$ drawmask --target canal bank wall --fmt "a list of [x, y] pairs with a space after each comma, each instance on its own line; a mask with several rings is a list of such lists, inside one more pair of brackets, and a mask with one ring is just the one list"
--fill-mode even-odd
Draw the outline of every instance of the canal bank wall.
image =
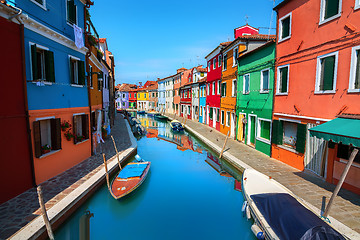
[[[102, 153], [106, 155], [108, 170], [110, 174], [114, 173], [119, 170], [116, 154], [111, 138], [109, 137], [102, 146], [100, 152], [62, 174], [42, 184], [47, 213], [52, 226], [53, 230], [59, 226], [106, 181]], [[48, 237], [43, 219], [40, 212], [37, 197], [36, 189], [32, 189], [24, 193], [0, 206], [0, 214], [2, 218], [0, 221], [0, 239], [45, 239]], [[116, 118], [115, 125], [112, 130], [112, 134], [115, 140], [119, 153], [119, 159], [121, 163], [125, 162], [137, 153], [137, 142], [131, 131], [129, 124], [119, 113]], [[23, 223], [18, 223], [21, 226], [16, 225], [19, 221]], [[23, 212], [17, 211], [22, 208]]]
[[[329, 200], [334, 189], [335, 185], [330, 184], [315, 176], [298, 170], [289, 166], [258, 151], [251, 147], [232, 139], [228, 139], [222, 158], [229, 162], [233, 166], [243, 171], [248, 168], [252, 168], [266, 175], [271, 177], [280, 183], [296, 195], [316, 213], [320, 215], [321, 211], [324, 207], [323, 200], [325, 198]], [[360, 239], [360, 199], [358, 195], [346, 190], [342, 189], [335, 201], [329, 216], [332, 226], [345, 235], [350, 239]], [[226, 136], [215, 129], [203, 124], [187, 119], [185, 129], [191, 133], [197, 138], [220, 155]], [[176, 119], [182, 122], [183, 118], [170, 114], [166, 114], [171, 120]]]

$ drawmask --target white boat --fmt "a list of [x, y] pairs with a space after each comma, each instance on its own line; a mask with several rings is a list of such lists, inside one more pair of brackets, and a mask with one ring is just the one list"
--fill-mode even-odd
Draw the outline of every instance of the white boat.
[[246, 169], [243, 174], [242, 188], [246, 202], [242, 210], [248, 209], [255, 223], [252, 228], [253, 232], [260, 239], [299, 239], [303, 240], [308, 239], [346, 239], [338, 232], [311, 210], [302, 200], [297, 197], [289, 190], [273, 179], [253, 169]]

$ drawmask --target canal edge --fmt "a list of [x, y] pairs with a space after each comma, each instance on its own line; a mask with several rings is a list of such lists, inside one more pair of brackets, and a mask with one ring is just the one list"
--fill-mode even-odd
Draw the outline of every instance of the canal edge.
[[[360, 234], [353, 230], [349, 227], [344, 224], [333, 217], [329, 215], [328, 218], [330, 220], [331, 224], [335, 229], [343, 234], [350, 239], [360, 239]], [[246, 169], [253, 169], [251, 166], [245, 163], [228, 152], [224, 152], [222, 157], [230, 163], [234, 167], [242, 171], [242, 172]], [[197, 138], [206, 145], [215, 151], [220, 154], [222, 148], [213, 143], [208, 139], [190, 127], [184, 124], [185, 129], [192, 133]], [[322, 211], [316, 207], [294, 193], [289, 189], [283, 186], [285, 188], [310, 208], [313, 212], [318, 213]], [[171, 120], [177, 119], [166, 115]]]
[[[100, 170], [74, 190], [52, 207], [47, 209], [47, 213], [52, 226], [53, 226], [53, 230], [57, 228], [84, 202], [106, 181], [104, 164], [103, 163]], [[9, 238], [10, 240], [35, 239], [46, 239], [47, 237], [45, 224], [41, 214], [25, 226]], [[131, 146], [118, 155], [121, 163], [126, 161], [137, 153], [137, 142], [126, 119], [124, 119], [131, 143]], [[108, 159], [108, 170], [110, 174], [119, 168], [116, 155], [115, 155]]]

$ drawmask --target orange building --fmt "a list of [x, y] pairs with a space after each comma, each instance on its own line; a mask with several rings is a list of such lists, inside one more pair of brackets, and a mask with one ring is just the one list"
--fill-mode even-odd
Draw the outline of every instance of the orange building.
[[[329, 135], [328, 139], [312, 137], [307, 130], [317, 125], [327, 122], [339, 116], [360, 113], [360, 33], [360, 14], [358, 1], [328, 1], [322, 0], [304, 1], [286, 0], [276, 6], [277, 14], [277, 31], [278, 37], [276, 55], [275, 87], [272, 146], [272, 157], [301, 170], [307, 169], [332, 183], [337, 182], [348, 160], [348, 154], [353, 147], [339, 142]], [[360, 194], [360, 157], [357, 157], [347, 177], [343, 186]], [[340, 129], [341, 125], [335, 128]]]
[[223, 58], [221, 83], [220, 90], [221, 100], [220, 109], [220, 113], [216, 113], [217, 118], [220, 118], [220, 132], [226, 135], [229, 131], [230, 137], [235, 138], [236, 122], [236, 111], [237, 79], [237, 58], [244, 53], [252, 50], [267, 42], [268, 38], [273, 36], [264, 35], [258, 34], [258, 30], [247, 25], [245, 26], [235, 29], [235, 40], [225, 47], [221, 52]]

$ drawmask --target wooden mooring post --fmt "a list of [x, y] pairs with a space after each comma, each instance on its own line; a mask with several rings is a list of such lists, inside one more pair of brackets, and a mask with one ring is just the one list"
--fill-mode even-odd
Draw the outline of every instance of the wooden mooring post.
[[107, 185], [110, 192], [109, 174], [108, 176], [108, 172], [107, 163], [104, 152], [103, 154], [103, 158], [105, 167], [106, 177]]
[[122, 169], [121, 164], [119, 159], [119, 155], [114, 139], [112, 135], [111, 136], [113, 142], [117, 157], [117, 159], [120, 171]]
[[54, 240], [54, 236], [52, 231], [51, 226], [46, 210], [44, 202], [42, 193], [42, 189], [41, 186], [38, 186], [37, 188], [38, 198], [42, 214], [44, 220], [48, 235], [50, 240]]
[[340, 190], [342, 185], [353, 162], [358, 152], [358, 149], [353, 148], [355, 149], [353, 150], [346, 166], [335, 189], [324, 212], [323, 217], [326, 218], [327, 218], [328, 215], [333, 204], [333, 202], [335, 198]]
[[223, 153], [224, 150], [229, 136], [230, 131], [228, 131], [226, 137], [224, 144], [219, 156], [219, 159], [222, 157]]

